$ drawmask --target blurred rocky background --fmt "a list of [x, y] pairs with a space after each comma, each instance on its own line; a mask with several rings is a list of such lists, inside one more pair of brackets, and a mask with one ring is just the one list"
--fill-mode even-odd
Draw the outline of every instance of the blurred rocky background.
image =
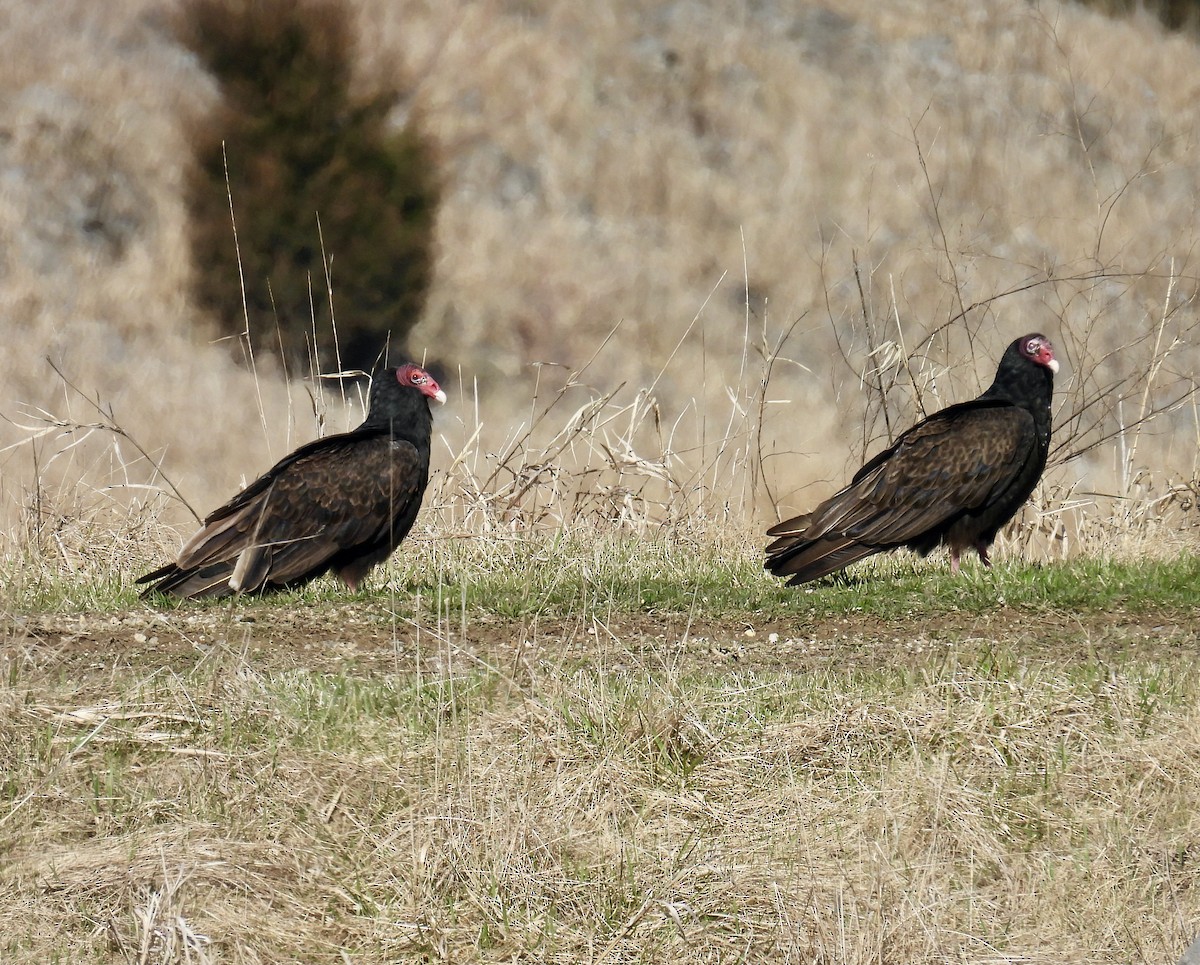
[[[1120, 494], [1153, 478], [1161, 491], [1196, 476], [1195, 317], [1200, 54], [1189, 19], [1169, 4], [1153, 9], [1020, 0], [787, 0], [569, 3], [539, 0], [460, 2], [261, 0], [63, 0], [52, 5], [0, 2], [0, 403], [0, 500], [10, 518], [44, 497], [45, 486], [86, 481], [97, 492], [160, 482], [159, 469], [201, 509], [306, 437], [353, 423], [338, 384], [312, 376], [405, 354], [441, 365], [453, 402], [441, 415], [443, 465], [461, 440], [498, 448], [548, 398], [640, 397], [663, 463], [730, 442], [733, 419], [754, 422], [737, 445], [761, 456], [747, 511], [799, 505], [917, 413], [977, 394], [1012, 337], [1040, 329], [1060, 348], [1057, 483], [1071, 492]], [[80, 427], [109, 420], [146, 451], [80, 443]]]

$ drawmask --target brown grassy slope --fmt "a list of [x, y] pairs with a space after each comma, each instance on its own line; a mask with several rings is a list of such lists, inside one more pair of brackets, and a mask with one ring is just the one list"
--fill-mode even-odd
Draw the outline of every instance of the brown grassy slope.
[[[485, 446], [498, 446], [530, 409], [532, 381], [562, 382], [561, 370], [530, 367], [537, 360], [578, 367], [621, 325], [582, 381], [601, 391], [652, 387], [664, 433], [648, 433], [641, 446], [671, 450], [678, 466], [736, 430], [740, 457], [726, 460], [723, 484], [744, 473], [752, 437], [745, 412], [764, 371], [755, 349], [787, 335], [771, 383], [761, 439], [771, 475], [790, 506], [810, 500], [799, 485], [840, 477], [848, 467], [847, 438], [861, 451], [886, 432], [863, 387], [897, 380], [895, 420], [914, 416], [913, 384], [930, 408], [975, 394], [990, 375], [999, 347], [1023, 330], [1047, 330], [1065, 355], [1060, 426], [1085, 404], [1183, 338], [1156, 377], [1161, 400], [1182, 392], [1195, 368], [1191, 338], [1199, 52], [1186, 38], [1167, 36], [1147, 18], [1116, 22], [1070, 5], [964, 1], [940, 5], [848, 0], [819, 5], [613, 2], [600, 7], [546, 2], [446, 4], [360, 0], [363, 79], [396, 55], [418, 83], [406, 110], [420, 110], [447, 166], [434, 292], [413, 341], [481, 383]], [[256, 381], [230, 363], [225, 347], [207, 348], [185, 295], [188, 265], [179, 187], [186, 156], [181, 123], [212, 100], [213, 87], [163, 27], [171, 5], [129, 0], [98, 6], [80, 1], [42, 8], [5, 2], [0, 77], [13, 95], [0, 104], [3, 254], [0, 323], [16, 335], [0, 364], [0, 413], [12, 417], [22, 403], [66, 411], [61, 389], [41, 358], [48, 354], [158, 457], [189, 498], [203, 510], [289, 445], [315, 431], [303, 390], [288, 395], [273, 369]], [[1142, 463], [1172, 477], [1193, 472], [1195, 421], [1185, 411], [1130, 458], [1109, 446], [1059, 478], [1100, 488], [1129, 481]], [[86, 446], [58, 471], [96, 486], [145, 472]], [[28, 499], [35, 473], [26, 446], [3, 454], [3, 500], [8, 508]], [[1120, 411], [1104, 409], [1103, 430], [1146, 400], [1135, 378]], [[476, 426], [462, 405], [441, 423], [461, 443]], [[260, 344], [270, 344], [271, 321], [249, 320]], [[0, 424], [0, 443], [25, 439], [26, 431]], [[44, 438], [39, 466], [63, 447]], [[566, 409], [587, 397], [573, 389]]]

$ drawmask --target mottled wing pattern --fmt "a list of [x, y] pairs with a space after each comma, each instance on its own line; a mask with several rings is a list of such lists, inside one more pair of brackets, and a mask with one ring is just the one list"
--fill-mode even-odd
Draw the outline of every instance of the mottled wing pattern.
[[144, 578], [148, 580], [178, 573], [180, 579], [170, 586], [184, 595], [227, 592], [231, 582], [233, 589], [254, 590], [269, 584], [281, 586], [308, 579], [322, 572], [337, 553], [387, 540], [394, 521], [421, 498], [426, 479], [417, 450], [411, 443], [379, 437], [323, 446], [316, 443], [298, 451], [207, 518], [204, 527], [185, 545], [176, 563]]
[[891, 457], [869, 471], [860, 473], [845, 492], [850, 498], [824, 504], [810, 524], [816, 535], [835, 532], [878, 544], [903, 544], [956, 513], [983, 505], [995, 493], [1005, 489], [1036, 442], [1033, 420], [1023, 409], [1004, 407], [970, 409], [951, 419], [930, 419], [903, 436]]
[[1037, 442], [1034, 421], [1027, 411], [1011, 406], [982, 406], [967, 404], [946, 409], [905, 433], [894, 447], [878, 455], [858, 472], [850, 485], [821, 504], [814, 512], [778, 524], [767, 532], [776, 539], [767, 547], [769, 569], [781, 575], [796, 574], [798, 583], [818, 577], [881, 550], [918, 541], [959, 514], [981, 506], [1011, 483]]

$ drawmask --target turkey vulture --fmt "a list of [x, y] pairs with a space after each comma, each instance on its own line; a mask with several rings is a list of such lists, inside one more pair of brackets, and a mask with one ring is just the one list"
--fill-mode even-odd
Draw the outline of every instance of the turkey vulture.
[[304, 584], [331, 570], [353, 590], [373, 566], [387, 558], [410, 530], [417, 515], [428, 480], [432, 422], [429, 399], [443, 404], [447, 396], [426, 370], [412, 363], [379, 372], [372, 381], [366, 418], [356, 430], [323, 438], [298, 448], [205, 519], [203, 527], [183, 547], [177, 560], [137, 579], [138, 584], [151, 583], [142, 596], [158, 593], [182, 597], [219, 597], [241, 592], [261, 593]]
[[807, 513], [772, 526], [766, 535], [776, 538], [766, 547], [766, 569], [796, 585], [817, 579], [873, 554], [905, 546], [925, 556], [942, 543], [950, 548], [952, 572], [958, 573], [960, 553], [973, 546], [985, 566], [991, 566], [988, 550], [999, 529], [1008, 522], [1031, 494], [1045, 467], [1050, 442], [1053, 377], [1059, 367], [1050, 341], [1039, 333], [1015, 339], [1001, 358], [993, 384], [979, 398], [942, 409], [901, 435], [894, 445], [874, 457], [856, 473], [850, 484]]

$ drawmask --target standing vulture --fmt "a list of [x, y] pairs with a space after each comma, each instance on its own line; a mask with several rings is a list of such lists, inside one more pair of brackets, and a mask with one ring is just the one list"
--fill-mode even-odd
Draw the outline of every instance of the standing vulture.
[[818, 579], [870, 555], [906, 546], [925, 556], [942, 543], [950, 548], [952, 572], [957, 573], [961, 551], [973, 546], [985, 566], [991, 566], [988, 551], [999, 529], [1010, 520], [1031, 494], [1045, 467], [1050, 442], [1053, 377], [1059, 367], [1050, 341], [1039, 333], [1015, 339], [1002, 356], [993, 385], [976, 399], [941, 410], [902, 434], [894, 445], [874, 457], [856, 473], [850, 484], [807, 513], [771, 527], [766, 535], [776, 538], [766, 547], [766, 569], [796, 585]]
[[220, 597], [240, 592], [259, 593], [302, 585], [331, 570], [353, 590], [373, 566], [387, 558], [410, 530], [417, 515], [428, 480], [432, 422], [429, 399], [443, 404], [447, 396], [426, 370], [412, 363], [379, 372], [372, 381], [366, 420], [353, 431], [322, 438], [298, 448], [205, 519], [203, 527], [185, 544], [176, 561], [138, 578], [138, 584], [151, 583], [142, 596], [158, 593], [182, 597]]

